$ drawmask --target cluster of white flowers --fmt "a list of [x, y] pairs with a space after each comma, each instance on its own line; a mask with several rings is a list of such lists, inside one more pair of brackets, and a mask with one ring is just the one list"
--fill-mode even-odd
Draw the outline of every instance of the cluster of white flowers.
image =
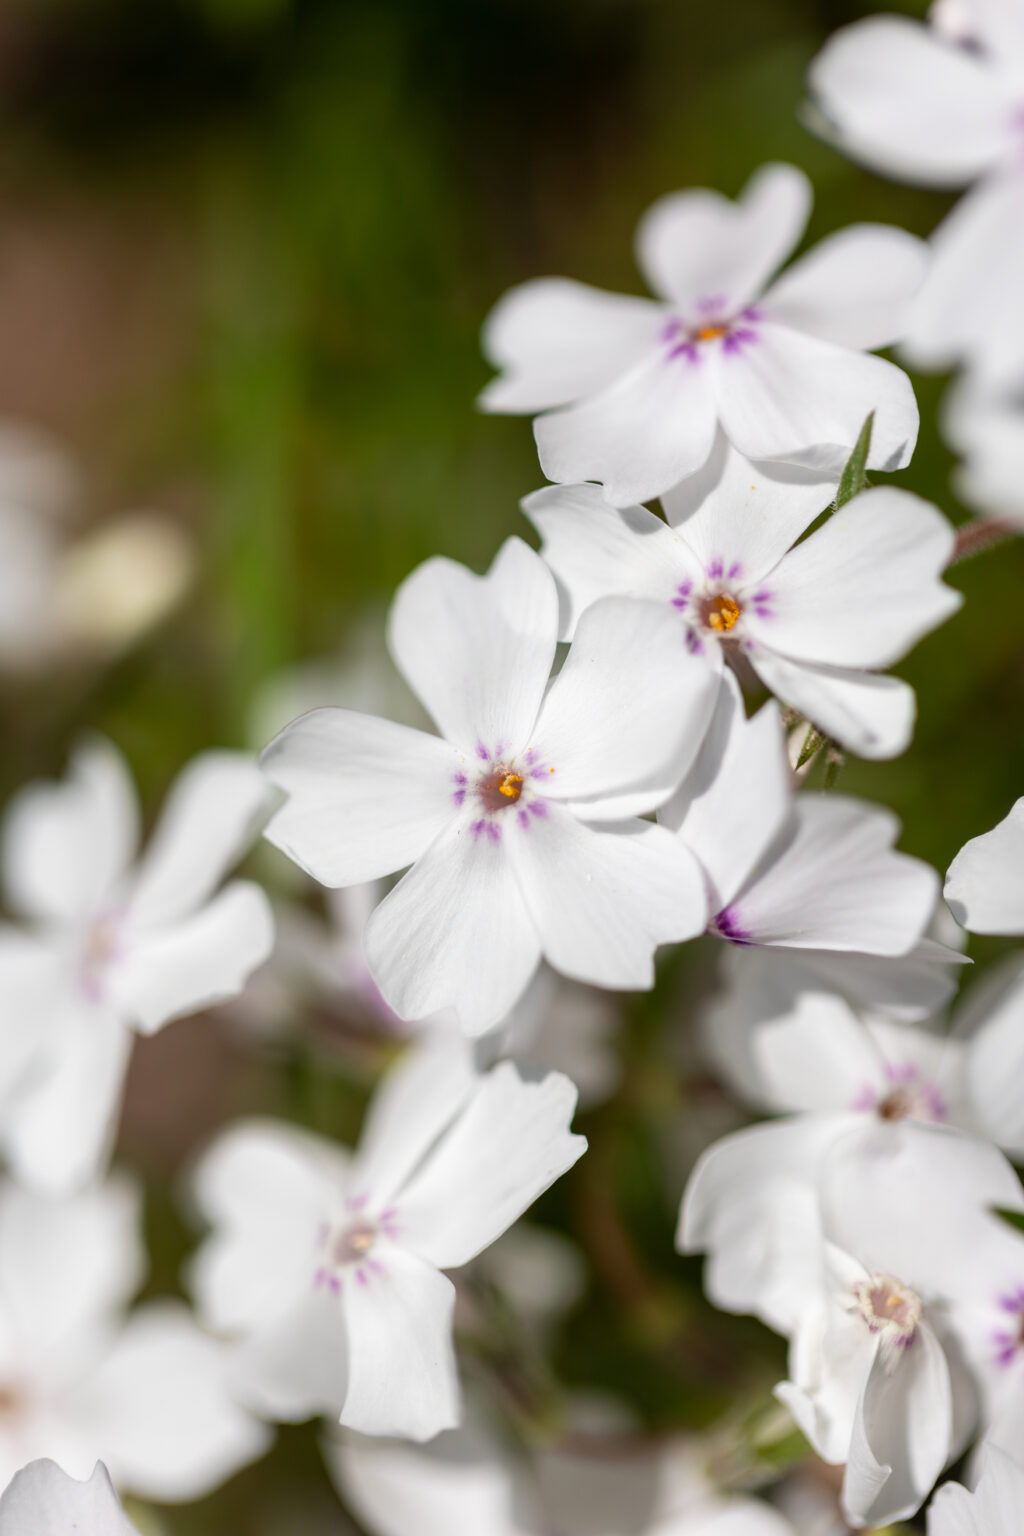
[[[812, 65], [811, 88], [826, 131], [871, 164], [923, 182], [979, 182], [928, 244], [896, 228], [862, 225], [835, 233], [777, 275], [804, 232], [812, 192], [797, 168], [764, 166], [734, 203], [706, 189], [667, 196], [642, 219], [636, 252], [654, 299], [610, 295], [561, 278], [526, 283], [500, 301], [485, 328], [485, 352], [500, 371], [481, 397], [486, 410], [532, 414], [546, 486], [523, 502], [542, 549], [509, 538], [484, 576], [440, 556], [416, 568], [396, 593], [386, 627], [390, 656], [418, 702], [413, 725], [330, 704], [299, 715], [256, 755], [210, 750], [185, 767], [140, 858], [136, 794], [120, 751], [97, 737], [76, 745], [64, 780], [26, 785], [6, 809], [1, 850], [6, 921], [0, 932], [0, 1431], [0, 1536], [132, 1535], [111, 1487], [160, 1501], [195, 1499], [265, 1451], [275, 1423], [325, 1417], [325, 1457], [345, 1499], [377, 1536], [473, 1530], [479, 1536], [785, 1536], [793, 1527], [772, 1505], [717, 1487], [695, 1445], [670, 1440], [638, 1457], [574, 1439], [513, 1459], [483, 1406], [466, 1415], [455, 1343], [477, 1261], [587, 1149], [573, 1112], [615, 1090], [605, 993], [652, 989], [657, 949], [707, 935], [720, 942], [721, 981], [700, 1019], [706, 1053], [737, 1099], [772, 1117], [706, 1147], [683, 1195], [677, 1246], [706, 1255], [706, 1294], [722, 1310], [755, 1314], [790, 1342], [788, 1377], [775, 1393], [820, 1458], [842, 1468], [842, 1518], [859, 1528], [912, 1516], [969, 1445], [976, 1492], [945, 1486], [931, 1507], [931, 1536], [1009, 1536], [1024, 1501], [1024, 1196], [1012, 1158], [1024, 1158], [1024, 965], [996, 967], [948, 1022], [963, 932], [1024, 936], [1024, 801], [953, 860], [943, 895], [935, 870], [895, 848], [900, 828], [887, 809], [833, 792], [842, 754], [893, 759], [911, 743], [916, 698], [889, 670], [962, 602], [944, 580], [958, 536], [935, 506], [866, 474], [909, 464], [919, 423], [910, 379], [876, 350], [897, 343], [916, 365], [965, 365], [948, 421], [971, 500], [1024, 526], [1024, 12], [1018, 0], [940, 0], [927, 25], [883, 17], [841, 31]], [[179, 1298], [127, 1308], [143, 1274], [138, 1191], [110, 1166], [133, 1038], [224, 1003], [236, 1026], [273, 1027], [281, 996], [320, 1000], [335, 992], [396, 1055], [372, 1098], [356, 1152], [286, 1120], [248, 1119], [223, 1127], [192, 1165], [187, 1203], [207, 1230], [187, 1270], [195, 1315]], [[339, 931], [233, 871], [260, 834], [331, 895]]]

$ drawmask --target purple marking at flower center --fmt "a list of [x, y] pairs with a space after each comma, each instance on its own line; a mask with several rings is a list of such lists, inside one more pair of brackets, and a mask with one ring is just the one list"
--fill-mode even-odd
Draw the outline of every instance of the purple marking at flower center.
[[708, 931], [713, 933], [731, 943], [740, 946], [750, 945], [754, 942], [749, 932], [743, 926], [734, 907], [727, 907], [712, 918]]
[[120, 929], [121, 915], [117, 913], [107, 913], [96, 919], [89, 932], [79, 962], [79, 983], [83, 994], [89, 1003], [99, 1003], [104, 998], [107, 968], [124, 954]]
[[998, 1297], [999, 1308], [1010, 1316], [1015, 1324], [1013, 1328], [996, 1330], [991, 1337], [996, 1349], [996, 1361], [1002, 1367], [1009, 1367], [1017, 1360], [1024, 1357], [1024, 1284], [1020, 1284], [1015, 1290]]

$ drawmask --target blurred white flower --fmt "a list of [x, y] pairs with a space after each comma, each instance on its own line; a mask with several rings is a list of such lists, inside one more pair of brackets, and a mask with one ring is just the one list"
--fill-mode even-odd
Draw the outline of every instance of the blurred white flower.
[[672, 607], [686, 627], [689, 648], [717, 671], [731, 655], [744, 658], [772, 692], [844, 746], [869, 758], [892, 757], [907, 748], [916, 711], [913, 690], [900, 680], [878, 675], [959, 607], [963, 598], [940, 580], [954, 547], [954, 530], [934, 507], [905, 491], [881, 486], [856, 497], [803, 542], [796, 543], [832, 497], [833, 485], [793, 466], [754, 466], [720, 437], [705, 469], [662, 498], [669, 525], [641, 506], [611, 508], [595, 486], [551, 487], [528, 496], [522, 506], [543, 537], [542, 555], [555, 573], [563, 600], [562, 638], [571, 638], [581, 615], [596, 601], [609, 596], [645, 597]]
[[35, 1460], [17, 1473], [0, 1500], [0, 1536], [138, 1536], [136, 1529], [124, 1514], [104, 1466], [98, 1462], [87, 1482], [72, 1478], [50, 1459]]
[[413, 1048], [389, 1074], [374, 1098], [357, 1155], [294, 1128], [265, 1121], [243, 1124], [226, 1132], [203, 1158], [195, 1176], [196, 1203], [215, 1230], [197, 1254], [191, 1278], [201, 1311], [210, 1326], [240, 1338], [235, 1376], [242, 1398], [267, 1416], [291, 1420], [326, 1412], [362, 1432], [426, 1439], [459, 1422], [460, 1403], [451, 1333], [454, 1286], [441, 1271], [463, 1265], [497, 1238], [585, 1150], [585, 1140], [568, 1132], [576, 1097], [574, 1087], [558, 1073], [531, 1082], [506, 1063], [481, 1076], [474, 1070], [471, 1050], [460, 1040], [446, 1039]]
[[971, 933], [1014, 935], [1024, 934], [1024, 801], [1023, 797], [1015, 803], [1004, 819], [990, 831], [970, 840], [955, 857], [949, 869], [943, 894], [956, 920]]
[[140, 813], [126, 765], [112, 744], [96, 737], [78, 748], [65, 781], [27, 785], [7, 809], [2, 831], [3, 877], [8, 907], [26, 919], [26, 927], [0, 926], [0, 1014], [4, 1029], [1, 1076], [7, 1094], [0, 1123], [0, 1142], [19, 1177], [36, 1186], [60, 1191], [92, 1177], [110, 1150], [133, 1031], [151, 1035], [171, 1019], [195, 1012], [237, 992], [270, 951], [274, 934], [269, 904], [260, 887], [242, 880], [217, 888], [256, 831], [272, 795], [255, 762], [244, 754], [209, 752], [194, 758], [171, 789], [161, 821], [140, 861], [135, 863]]
[[329, 886], [355, 885], [412, 866], [367, 923], [363, 948], [372, 973], [389, 1005], [405, 1020], [423, 1019], [452, 1006], [463, 1028], [477, 1035], [499, 1023], [521, 996], [543, 955], [562, 974], [612, 988], [646, 988], [653, 984], [653, 953], [658, 944], [694, 936], [704, 925], [704, 894], [692, 865], [665, 831], [638, 818], [669, 796], [697, 749], [711, 709], [714, 679], [686, 650], [685, 638], [671, 611], [623, 599], [609, 600], [587, 612], [564, 666], [548, 687], [559, 627], [554, 580], [542, 561], [519, 540], [510, 539], [484, 578], [442, 558], [429, 561], [405, 580], [393, 603], [390, 625], [391, 653], [444, 734], [438, 737], [337, 708], [314, 711], [287, 728], [263, 753], [265, 773], [290, 797], [267, 826], [266, 837]]
[[984, 516], [1005, 519], [1024, 528], [1024, 397], [991, 394], [971, 384], [969, 377], [949, 389], [943, 404], [943, 423], [946, 439], [963, 458], [954, 473], [953, 483], [960, 499]]
[[1024, 1507], [1024, 1462], [995, 1447], [986, 1450], [977, 1487], [973, 1494], [959, 1484], [947, 1483], [938, 1491], [928, 1510], [928, 1536], [1015, 1536], [1020, 1528], [1021, 1512]]
[[989, 386], [1004, 387], [1024, 382], [1024, 269], [1019, 259], [1024, 231], [1024, 17], [1016, 0], [968, 0], [933, 11], [931, 27], [903, 16], [872, 17], [835, 32], [810, 68], [810, 88], [841, 146], [876, 169], [911, 182], [948, 187], [978, 182], [945, 219], [932, 239], [933, 260], [927, 278], [912, 308], [903, 351], [915, 365], [942, 369], [963, 361]]
[[150, 1301], [129, 1314], [126, 1309], [143, 1273], [139, 1202], [132, 1186], [114, 1178], [77, 1196], [56, 1198], [33, 1195], [7, 1181], [0, 1190], [0, 1486], [5, 1486], [27, 1459], [48, 1456], [77, 1478], [89, 1477], [98, 1458], [106, 1463], [118, 1485], [143, 1497], [172, 1502], [201, 1498], [267, 1448], [267, 1429], [233, 1402], [226, 1386], [226, 1349], [200, 1331], [185, 1306], [177, 1301]]
[[712, 723], [695, 762], [677, 792], [658, 812], [659, 823], [673, 830], [706, 881], [711, 916], [708, 930], [736, 946], [769, 946], [816, 954], [818, 963], [835, 953], [847, 969], [856, 954], [908, 958], [920, 943], [937, 901], [937, 876], [924, 862], [892, 850], [900, 826], [888, 810], [840, 795], [804, 792], [795, 797], [779, 710], [770, 702], [748, 721], [738, 686], [730, 674], [724, 674]]
[[766, 165], [754, 175], [736, 203], [705, 189], [668, 195], [650, 209], [639, 226], [636, 255], [656, 301], [609, 294], [565, 279], [540, 279], [515, 288], [499, 302], [484, 328], [484, 351], [503, 373], [484, 390], [479, 403], [488, 411], [542, 413], [534, 424], [541, 464], [547, 478], [562, 483], [598, 480], [613, 504], [639, 503], [661, 495], [707, 463], [719, 423], [733, 446], [748, 458], [792, 461], [839, 474], [870, 410], [877, 413], [870, 463], [891, 470], [908, 463], [917, 437], [918, 411], [909, 379], [893, 364], [865, 354], [900, 338], [926, 269], [926, 246], [903, 230], [877, 225], [856, 225], [829, 237], [764, 289], [804, 233], [812, 196], [808, 179], [792, 165]]
[[465, 1532], [477, 1536], [609, 1536], [793, 1536], [792, 1528], [782, 1516], [758, 1499], [717, 1492], [700, 1470], [696, 1454], [683, 1442], [671, 1443], [658, 1452], [623, 1452], [612, 1438], [606, 1450], [595, 1445], [593, 1454], [542, 1451], [530, 1462], [514, 1462], [477, 1416], [470, 1427], [442, 1435], [426, 1448], [338, 1435], [325, 1444], [326, 1461], [341, 1495], [374, 1536], [444, 1536]]

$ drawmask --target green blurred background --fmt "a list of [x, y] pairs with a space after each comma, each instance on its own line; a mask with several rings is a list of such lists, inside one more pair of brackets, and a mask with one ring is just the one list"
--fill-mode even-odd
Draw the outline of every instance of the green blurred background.
[[[246, 719], [262, 680], [285, 665], [339, 648], [350, 623], [424, 558], [438, 551], [483, 569], [506, 534], [530, 535], [516, 500], [541, 482], [527, 421], [478, 416], [472, 400], [488, 375], [477, 340], [486, 311], [509, 283], [557, 271], [612, 289], [639, 290], [630, 250], [636, 218], [663, 191], [705, 184], [734, 195], [762, 159], [790, 159], [809, 171], [818, 193], [808, 240], [855, 220], [893, 221], [926, 235], [950, 199], [888, 183], [848, 163], [800, 125], [805, 66], [830, 31], [872, 9], [853, 0], [64, 0], [5, 0], [0, 11], [0, 412], [53, 428], [84, 461], [95, 522], [131, 505], [158, 506], [183, 522], [201, 549], [200, 578], [185, 603], [132, 653], [95, 675], [51, 673], [4, 685], [0, 794], [32, 774], [56, 771], [83, 724], [105, 729], [126, 749], [151, 807], [181, 764], [203, 746], [246, 743]], [[997, 821], [1024, 787], [1024, 679], [1021, 662], [1024, 551], [1018, 541], [956, 569], [967, 607], [898, 669], [917, 686], [921, 716], [914, 748], [893, 765], [848, 765], [840, 787], [892, 804], [906, 824], [905, 846], [944, 868], [962, 842]], [[175, 1531], [342, 1531], [343, 1515], [324, 1500], [309, 1433], [291, 1431], [268, 1469], [244, 1476], [201, 1515], [175, 1517]], [[922, 445], [899, 482], [932, 498], [959, 522], [936, 418], [944, 383], [921, 378]], [[157, 1275], [181, 1246], [167, 1192], [156, 1194]], [[567, 1356], [583, 1362], [603, 1326], [599, 1313], [580, 1324]], [[649, 1225], [667, 1273], [663, 1206], [655, 1200]], [[638, 1357], [624, 1344], [620, 1375], [639, 1379]], [[316, 1512], [293, 1504], [308, 1481]], [[887, 7], [923, 16], [924, 0]]]

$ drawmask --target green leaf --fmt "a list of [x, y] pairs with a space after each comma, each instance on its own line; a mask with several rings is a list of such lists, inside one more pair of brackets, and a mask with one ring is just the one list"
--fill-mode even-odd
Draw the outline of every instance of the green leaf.
[[871, 484], [867, 474], [867, 463], [869, 455], [874, 421], [874, 411], [867, 416], [850, 457], [843, 470], [833, 505], [833, 511], [838, 510]]
[[814, 727], [809, 726], [807, 735], [801, 747], [796, 766], [799, 771], [826, 743], [827, 738]]
[[1006, 1209], [996, 1208], [995, 1214], [1007, 1223], [1019, 1230], [1024, 1231], [1024, 1214]]

